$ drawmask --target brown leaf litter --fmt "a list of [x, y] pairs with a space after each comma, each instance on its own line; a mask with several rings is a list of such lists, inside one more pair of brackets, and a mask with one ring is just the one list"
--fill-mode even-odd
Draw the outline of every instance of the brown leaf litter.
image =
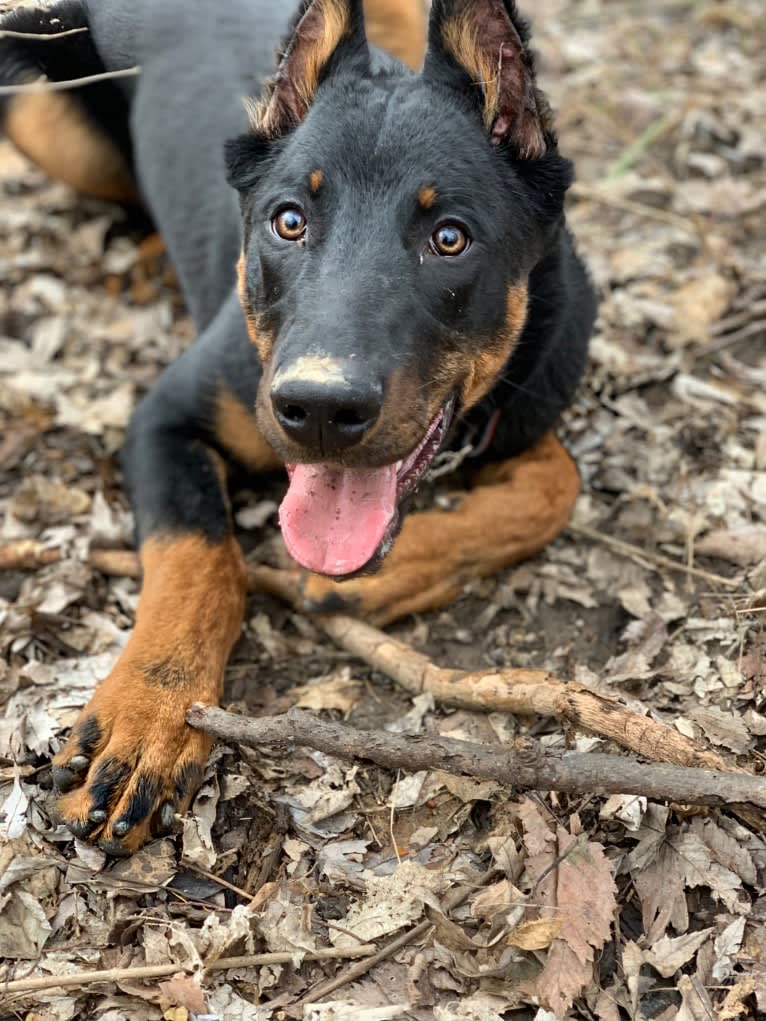
[[[497, 1021], [501, 1019], [753, 1018], [766, 1013], [766, 846], [762, 833], [728, 813], [617, 795], [607, 799], [548, 792], [522, 798], [513, 789], [427, 770], [412, 776], [307, 750], [217, 748], [182, 835], [150, 845], [129, 861], [112, 863], [59, 828], [52, 813], [49, 764], [75, 714], [126, 641], [138, 599], [135, 579], [102, 575], [89, 558], [90, 546], [117, 553], [130, 542], [130, 519], [115, 458], [131, 406], [192, 336], [169, 275], [131, 223], [109, 206], [76, 198], [0, 144], [0, 546], [28, 541], [58, 552], [35, 571], [8, 570], [0, 576], [0, 998], [3, 1015], [37, 1019], [253, 1019]], [[760, 0], [591, 0], [586, 5], [540, 0], [531, 8], [545, 83], [558, 110], [562, 148], [578, 165], [569, 217], [603, 296], [588, 381], [564, 425], [564, 437], [580, 465], [584, 486], [572, 528], [534, 561], [472, 586], [450, 609], [403, 622], [393, 632], [441, 664], [467, 670], [537, 667], [650, 708], [652, 717], [752, 771], [763, 771], [766, 729], [766, 272], [763, 261], [766, 94], [763, 75], [766, 21]], [[271, 599], [255, 595], [228, 674], [227, 702], [254, 715], [280, 713], [295, 703], [360, 727], [502, 745], [528, 734], [554, 749], [620, 751], [557, 720], [436, 707], [427, 695], [412, 697], [331, 643], [311, 622]], [[243, 495], [234, 510], [250, 555], [263, 557], [274, 543], [276, 490]], [[47, 988], [14, 993], [1, 982], [48, 977]], [[81, 973], [112, 969], [121, 977], [88, 985]], [[149, 981], [138, 968], [166, 969]]]

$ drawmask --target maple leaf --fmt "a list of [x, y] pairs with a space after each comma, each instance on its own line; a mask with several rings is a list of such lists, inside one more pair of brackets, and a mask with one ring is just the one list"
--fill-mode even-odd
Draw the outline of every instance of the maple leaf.
[[[558, 920], [559, 929], [550, 946], [543, 969], [537, 980], [536, 991], [542, 1003], [561, 1017], [591, 978], [595, 954], [608, 940], [616, 908], [616, 889], [610, 863], [601, 844], [569, 833], [561, 826], [552, 827], [528, 800], [520, 813], [525, 828], [524, 841], [529, 851], [533, 846], [537, 853], [531, 854], [527, 862], [527, 876], [541, 883], [537, 893], [547, 903], [540, 914]], [[545, 838], [540, 822], [545, 824], [549, 837]]]

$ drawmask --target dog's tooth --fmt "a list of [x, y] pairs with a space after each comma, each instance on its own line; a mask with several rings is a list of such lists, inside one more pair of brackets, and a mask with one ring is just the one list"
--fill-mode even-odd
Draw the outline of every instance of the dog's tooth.
[[400, 460], [396, 462], [396, 470], [397, 472], [401, 470], [403, 464], [403, 460]]

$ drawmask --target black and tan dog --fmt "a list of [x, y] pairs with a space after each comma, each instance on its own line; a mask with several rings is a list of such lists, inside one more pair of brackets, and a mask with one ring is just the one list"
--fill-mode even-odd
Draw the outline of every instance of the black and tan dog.
[[[72, 92], [19, 92], [2, 107], [5, 130], [18, 147], [53, 175], [92, 195], [144, 203], [168, 245], [199, 339], [160, 379], [133, 416], [123, 459], [136, 517], [144, 578], [135, 631], [112, 674], [100, 684], [54, 764], [62, 811], [73, 832], [119, 854], [134, 850], [185, 810], [202, 774], [210, 742], [183, 722], [190, 703], [219, 700], [226, 660], [241, 628], [245, 590], [243, 558], [232, 533], [225, 486], [227, 464], [236, 463], [254, 474], [285, 466], [289, 482], [280, 513], [283, 538], [297, 568], [274, 581], [299, 589], [309, 610], [345, 609], [381, 622], [449, 602], [467, 582], [532, 554], [556, 536], [567, 521], [578, 490], [577, 470], [550, 430], [578, 386], [595, 311], [593, 290], [564, 223], [563, 202], [572, 167], [559, 153], [548, 106], [536, 83], [526, 26], [511, 0], [433, 0], [426, 47], [422, 0], [368, 0], [366, 34], [362, 0], [305, 0], [287, 34], [276, 72], [260, 101], [241, 102], [260, 91], [280, 29], [282, 0], [95, 0], [15, 13], [2, 27], [61, 39], [5, 38], [0, 45], [2, 83], [73, 79], [138, 65], [140, 75], [90, 83]], [[455, 509], [404, 514], [404, 504], [441, 448], [473, 444], [474, 481]], [[367, 44], [368, 35], [414, 66], [425, 60], [421, 74]]]

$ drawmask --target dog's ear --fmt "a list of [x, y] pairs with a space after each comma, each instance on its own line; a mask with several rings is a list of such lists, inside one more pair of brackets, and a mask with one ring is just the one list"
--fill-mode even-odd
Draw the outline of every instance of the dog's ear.
[[433, 0], [429, 29], [429, 43], [423, 76], [457, 89], [480, 102], [484, 123], [493, 143], [509, 143], [522, 159], [540, 158], [555, 142], [550, 108], [546, 99], [536, 86], [534, 61], [528, 46], [529, 28], [518, 12], [515, 0]]
[[306, 116], [321, 81], [336, 66], [351, 59], [366, 67], [369, 63], [369, 54], [365, 34], [362, 0], [304, 0], [281, 52], [275, 78], [268, 84], [264, 100], [249, 107], [251, 128], [263, 137], [276, 138], [298, 125]]

